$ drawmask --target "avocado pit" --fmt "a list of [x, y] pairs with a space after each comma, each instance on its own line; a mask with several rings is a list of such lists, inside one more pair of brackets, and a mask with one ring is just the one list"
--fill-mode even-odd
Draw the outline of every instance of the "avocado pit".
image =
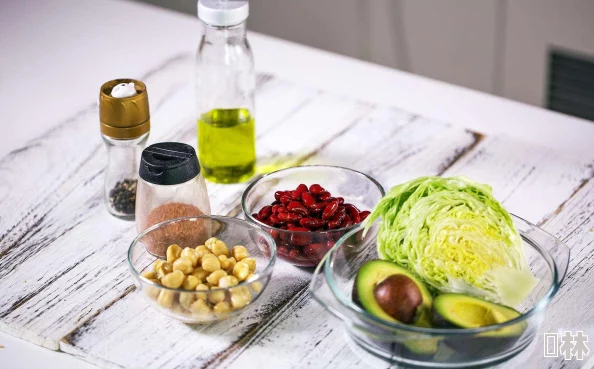
[[379, 306], [389, 315], [402, 323], [409, 324], [413, 322], [417, 313], [417, 308], [423, 303], [423, 297], [421, 292], [416, 283], [410, 278], [401, 274], [395, 274], [387, 277], [375, 286], [374, 291], [374, 296]]

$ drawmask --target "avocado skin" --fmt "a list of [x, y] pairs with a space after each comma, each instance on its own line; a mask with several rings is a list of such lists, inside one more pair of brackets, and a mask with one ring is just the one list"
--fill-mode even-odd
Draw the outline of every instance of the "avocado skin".
[[[525, 330], [526, 324], [522, 322], [501, 330], [488, 332], [471, 336], [448, 337], [442, 342], [457, 352], [463, 352], [466, 357], [479, 359], [500, 353], [514, 346]], [[464, 299], [466, 303], [476, 300], [480, 304], [503, 312], [511, 319], [521, 315], [520, 313], [509, 307], [489, 302], [476, 298], [460, 294], [444, 294], [435, 298], [433, 307], [432, 322], [435, 327], [458, 329], [469, 328], [473, 327], [460, 324], [455, 323], [451, 317], [447, 317], [448, 305], [455, 303], [458, 298]]]
[[[374, 298], [373, 293], [376, 284], [390, 275], [401, 274], [410, 278], [414, 281], [421, 291], [423, 297], [423, 301], [421, 307], [423, 309], [413, 325], [424, 326], [428, 327], [430, 318], [430, 308], [432, 304], [432, 298], [430, 293], [426, 286], [415, 276], [409, 271], [389, 261], [381, 260], [371, 260], [362, 265], [358, 272], [353, 285], [352, 296], [353, 302], [367, 312], [379, 318], [395, 323], [405, 324], [389, 316], [377, 305], [370, 309], [370, 304], [365, 304], [359, 292], [362, 283], [369, 283], [369, 298]], [[403, 342], [387, 342], [374, 340], [374, 343], [388, 352], [392, 353], [401, 357], [412, 359], [421, 359], [425, 360], [431, 357], [437, 352], [439, 342], [431, 340], [423, 340]], [[376, 279], [372, 278], [365, 278], [374, 273], [381, 277]]]

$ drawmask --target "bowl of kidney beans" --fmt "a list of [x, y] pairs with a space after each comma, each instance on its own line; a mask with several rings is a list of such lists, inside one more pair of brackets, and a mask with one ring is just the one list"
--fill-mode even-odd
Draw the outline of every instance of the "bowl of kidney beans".
[[348, 168], [329, 166], [302, 166], [280, 170], [266, 175], [252, 183], [245, 191], [242, 198], [242, 207], [246, 219], [255, 223], [271, 234], [277, 245], [277, 256], [297, 266], [316, 266], [323, 257], [345, 233], [358, 226], [369, 214], [374, 205], [385, 195], [384, 189], [377, 181], [363, 173]]

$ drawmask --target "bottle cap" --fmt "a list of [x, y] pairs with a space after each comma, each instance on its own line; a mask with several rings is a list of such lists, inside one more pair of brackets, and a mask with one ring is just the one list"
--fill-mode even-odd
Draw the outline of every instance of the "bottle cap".
[[245, 0], [230, 0], [226, 1], [222, 0], [198, 0], [198, 16], [200, 20], [209, 25], [216, 26], [230, 26], [237, 25], [243, 22], [248, 18], [249, 12], [249, 3]]
[[151, 145], [143, 150], [141, 160], [139, 171], [140, 178], [149, 183], [160, 185], [177, 185], [188, 181], [197, 176], [200, 172], [200, 165], [195, 151], [193, 147], [186, 144], [174, 142], [164, 142]]
[[[99, 100], [100, 125], [101, 133], [112, 138], [119, 139], [133, 139], [141, 136], [150, 131], [150, 114], [149, 109], [148, 96], [145, 84], [140, 81], [132, 79], [117, 79], [106, 82], [101, 86]], [[126, 97], [121, 98], [112, 96], [112, 91], [115, 86], [124, 83], [130, 83], [134, 83], [136, 94]]]

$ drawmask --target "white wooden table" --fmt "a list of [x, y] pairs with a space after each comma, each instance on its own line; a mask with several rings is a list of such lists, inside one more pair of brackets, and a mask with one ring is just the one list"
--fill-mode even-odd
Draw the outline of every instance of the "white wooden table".
[[[311, 273], [278, 261], [272, 281], [259, 301], [240, 317], [205, 326], [191, 326], [172, 320], [148, 307], [134, 287], [126, 264], [125, 251], [135, 235], [133, 223], [113, 219], [103, 207], [102, 188], [106, 154], [99, 134], [96, 96], [102, 81], [125, 76], [142, 79], [148, 86], [152, 115], [151, 142], [173, 140], [196, 144], [193, 111], [192, 64], [199, 31], [197, 19], [134, 3], [72, 0], [47, 2], [0, 2], [0, 129], [0, 318], [0, 331], [47, 348], [62, 351], [102, 367], [147, 368], [244, 367], [345, 368], [374, 366], [378, 363], [357, 355], [346, 342], [341, 324], [310, 299], [306, 290]], [[493, 186], [495, 194], [510, 211], [539, 225], [571, 246], [572, 258], [566, 281], [551, 306], [541, 332], [581, 330], [594, 337], [593, 289], [594, 207], [594, 124], [585, 121], [256, 34], [250, 34], [259, 72], [256, 116], [259, 160], [282, 160], [294, 165], [321, 163], [346, 166], [366, 172], [379, 180], [386, 188], [421, 175], [436, 174], [447, 175], [464, 174]], [[85, 363], [35, 348], [0, 334], [0, 362], [17, 367], [82, 367]], [[214, 214], [238, 215], [240, 197], [245, 185], [208, 185]], [[542, 340], [504, 367], [542, 368], [579, 367], [582, 363], [542, 357]], [[130, 35], [115, 31], [120, 23]]]

